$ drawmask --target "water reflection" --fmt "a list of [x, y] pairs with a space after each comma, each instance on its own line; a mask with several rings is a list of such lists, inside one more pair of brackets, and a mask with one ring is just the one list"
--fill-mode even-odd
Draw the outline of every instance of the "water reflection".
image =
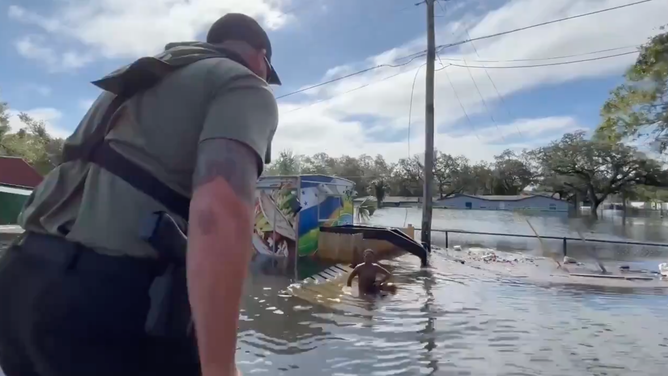
[[[239, 366], [244, 374], [325, 375], [568, 375], [663, 375], [668, 354], [668, 294], [665, 289], [596, 286], [570, 283], [532, 282], [525, 278], [504, 276], [490, 273], [474, 273], [435, 251], [431, 268], [421, 269], [414, 257], [408, 256], [386, 262], [398, 287], [396, 295], [384, 299], [366, 300], [346, 296], [328, 301], [327, 296], [335, 296], [343, 284], [333, 286], [319, 299], [300, 299], [285, 292], [292, 281], [320, 271], [314, 264], [303, 268], [297, 276], [287, 266], [287, 276], [270, 263], [260, 263], [248, 281], [243, 306], [238, 355]], [[578, 229], [588, 237], [628, 238], [651, 241], [668, 241], [665, 223], [646, 218], [628, 218], [626, 227], [615, 218], [594, 222], [587, 218], [531, 217], [531, 223], [539, 233], [576, 237]], [[510, 213], [435, 211], [434, 228], [443, 228], [532, 234], [525, 220]], [[402, 226], [406, 217], [408, 223], [419, 224], [420, 211], [400, 209], [380, 210], [372, 218], [380, 224]], [[539, 250], [540, 245], [532, 240], [501, 240], [455, 237], [453, 242], [477, 242], [487, 247]], [[657, 263], [651, 260], [649, 266], [641, 263], [633, 268], [647, 268]], [[559, 253], [561, 243], [547, 244]], [[624, 253], [624, 249], [615, 249], [612, 257]], [[635, 257], [642, 252], [627, 250]]]
[[522, 279], [471, 275], [462, 271], [461, 266], [435, 253], [432, 259], [433, 268], [421, 269], [413, 257], [407, 256], [389, 262], [399, 289], [395, 296], [371, 301], [352, 298], [330, 306], [315, 304], [283, 293], [292, 279], [275, 275], [252, 275], [247, 286], [238, 352], [239, 366], [244, 374], [260, 373], [294, 375], [408, 375], [423, 374], [518, 375], [588, 375], [593, 374], [624, 375], [632, 372], [645, 375], [661, 375], [668, 352], [668, 297], [663, 290], [640, 290], [561, 284], [534, 284]]
[[425, 374], [432, 375], [438, 371], [438, 359], [435, 358], [433, 352], [436, 348], [435, 327], [436, 316], [431, 308], [434, 301], [434, 296], [432, 292], [432, 288], [435, 283], [431, 269], [422, 269], [421, 271], [423, 275], [417, 280], [421, 280], [426, 297], [423, 307], [420, 311], [425, 313], [427, 320], [424, 329], [420, 331], [421, 337], [420, 342], [424, 344], [424, 348], [426, 352], [423, 357], [423, 361], [428, 372]]
[[[649, 217], [628, 217], [626, 225], [615, 215], [604, 213], [601, 219], [595, 220], [590, 217], [570, 217], [565, 213], [521, 214], [503, 211], [465, 210], [434, 210], [432, 228], [512, 234], [535, 235], [527, 223], [527, 218], [540, 235], [577, 238], [582, 234], [586, 239], [631, 240], [649, 242], [668, 243], [668, 220], [657, 216]], [[591, 251], [596, 252], [599, 258], [606, 260], [662, 259], [668, 256], [668, 247], [637, 246], [573, 241], [568, 241], [568, 254], [577, 258], [588, 258]], [[544, 252], [538, 239], [489, 236], [449, 233], [448, 237], [449, 245], [463, 245], [492, 248], [507, 251], [528, 252], [539, 256]], [[421, 222], [421, 210], [414, 208], [385, 208], [376, 212], [370, 219], [370, 224], [401, 227], [410, 224], [418, 227]], [[550, 252], [561, 255], [563, 251], [562, 240], [542, 239]], [[446, 242], [445, 233], [436, 231], [432, 235], [432, 243], [443, 248]]]

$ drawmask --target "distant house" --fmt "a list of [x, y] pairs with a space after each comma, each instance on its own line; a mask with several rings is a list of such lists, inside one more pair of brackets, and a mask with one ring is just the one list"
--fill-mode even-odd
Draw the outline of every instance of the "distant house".
[[565, 201], [547, 196], [541, 195], [485, 196], [479, 196], [463, 194], [459, 194], [444, 199], [436, 200], [433, 204], [435, 208], [483, 210], [535, 211], [558, 212], [568, 212], [571, 205]]
[[42, 176], [27, 163], [23, 159], [15, 157], [0, 157], [0, 225], [15, 224], [18, 216], [24, 204], [34, 189], [42, 180]]

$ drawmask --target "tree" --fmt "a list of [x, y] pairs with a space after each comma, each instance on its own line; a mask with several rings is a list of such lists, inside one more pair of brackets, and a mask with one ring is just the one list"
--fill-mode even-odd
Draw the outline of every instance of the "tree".
[[54, 138], [47, 132], [45, 122], [37, 120], [22, 112], [18, 116], [19, 120], [23, 123], [24, 127], [12, 134], [9, 122], [9, 109], [7, 103], [0, 101], [0, 155], [19, 157], [31, 165], [41, 174], [45, 174], [60, 164], [64, 140], [59, 138]]
[[467, 189], [467, 193], [478, 195], [485, 195], [493, 193], [493, 177], [494, 173], [491, 165], [485, 162], [480, 162], [470, 167], [468, 174], [465, 175]]
[[536, 187], [535, 191], [541, 193], [549, 193], [551, 197], [555, 198], [556, 195], [560, 199], [576, 203], [577, 191], [570, 186], [568, 186], [562, 177], [552, 171], [548, 171], [543, 175], [542, 175]]
[[358, 158], [345, 155], [331, 161], [333, 162], [332, 171], [332, 175], [343, 177], [354, 182], [356, 191], [359, 192], [366, 192], [367, 190], [368, 183], [372, 178], [365, 176], [365, 171], [360, 164]]
[[0, 101], [0, 156], [3, 152], [2, 147], [3, 144], [2, 141], [5, 135], [9, 133], [10, 129], [9, 122], [9, 116], [7, 103]]
[[420, 160], [419, 156], [416, 155], [409, 158], [403, 158], [398, 161], [393, 172], [392, 177], [395, 186], [392, 190], [396, 195], [403, 196], [422, 196], [423, 192], [423, 165]]
[[657, 187], [653, 186], [639, 185], [635, 187], [635, 191], [633, 197], [640, 201], [652, 203], [663, 203], [668, 202], [668, 188]]
[[634, 185], [641, 184], [657, 186], [665, 183], [665, 173], [656, 161], [647, 158], [635, 149], [618, 142], [608, 142], [586, 139], [583, 131], [565, 134], [560, 141], [555, 141], [548, 146], [540, 149], [538, 154], [546, 176], [554, 176], [560, 180], [564, 186], [569, 188], [587, 198], [591, 203], [591, 212], [594, 217], [598, 207], [609, 195], [624, 192]]
[[440, 199], [446, 198], [458, 193], [462, 193], [466, 188], [467, 179], [465, 178], [467, 173], [469, 172], [468, 167], [469, 163], [468, 159], [462, 156], [454, 157], [448, 154], [442, 153], [437, 151], [435, 160], [433, 173], [436, 186]]
[[289, 150], [284, 150], [279, 153], [279, 155], [273, 162], [265, 171], [266, 175], [297, 175], [301, 173], [300, 158], [291, 151]]
[[501, 154], [495, 157], [493, 180], [493, 194], [500, 195], [518, 195], [528, 186], [534, 182], [534, 175], [527, 165], [520, 158], [517, 154], [510, 150], [506, 150]]
[[360, 223], [367, 222], [374, 213], [378, 206], [373, 204], [373, 202], [368, 199], [364, 199], [357, 208], [357, 214], [356, 212], [357, 222]]
[[668, 33], [664, 32], [653, 37], [640, 48], [640, 53], [635, 63], [625, 74], [625, 82], [613, 90], [610, 97], [604, 105], [601, 112], [603, 121], [597, 132], [598, 137], [613, 141], [618, 141], [627, 137], [637, 138], [645, 136], [653, 140], [652, 144], [656, 147], [659, 152], [665, 152], [668, 147]]
[[[552, 196], [567, 200], [585, 198], [591, 201], [594, 214], [601, 202], [610, 195], [623, 193], [629, 197], [634, 193], [638, 185], [657, 186], [668, 183], [668, 171], [661, 170], [660, 164], [620, 142], [609, 142], [599, 139], [588, 140], [583, 132], [569, 134], [545, 147], [532, 150], [525, 150], [520, 153], [507, 150], [496, 156], [493, 163], [481, 162], [472, 165], [465, 157], [437, 152], [434, 169], [434, 191], [444, 198], [457, 193], [480, 195], [518, 195], [530, 185], [540, 192], [550, 192]], [[397, 196], [421, 196], [423, 192], [423, 165], [420, 154], [401, 159], [396, 163], [389, 163], [380, 155], [372, 158], [370, 155], [331, 157], [324, 153], [308, 156], [297, 155], [289, 151], [283, 151], [266, 170], [268, 175], [320, 174], [338, 176], [354, 181], [356, 192], [364, 192], [375, 197], [379, 208], [390, 192]]]
[[388, 182], [383, 178], [378, 178], [371, 181], [367, 189], [367, 192], [376, 198], [377, 205], [378, 209], [382, 207], [382, 203], [385, 198], [390, 192], [390, 186]]
[[326, 153], [319, 153], [312, 156], [303, 157], [302, 170], [302, 174], [313, 174], [332, 175], [335, 164], [336, 164], [333, 158], [329, 157]]

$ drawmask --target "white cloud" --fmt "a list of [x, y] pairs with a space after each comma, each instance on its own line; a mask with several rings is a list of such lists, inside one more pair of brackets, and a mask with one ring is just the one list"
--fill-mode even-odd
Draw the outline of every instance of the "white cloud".
[[[416, 69], [424, 63], [423, 57], [401, 68], [383, 68], [318, 88], [301, 99], [296, 96], [279, 101], [281, 116], [274, 149], [289, 148], [298, 153], [309, 154], [322, 151], [335, 155], [382, 154], [392, 161], [407, 156], [409, 144], [406, 140], [409, 106]], [[436, 128], [447, 134], [437, 134], [435, 141], [436, 148], [445, 152], [464, 155], [473, 160], [490, 159], [508, 146], [515, 148], [529, 147], [557, 138], [566, 132], [584, 128], [568, 114], [540, 119], [519, 119], [511, 124], [499, 124], [499, 120], [509, 117], [484, 69], [468, 69], [451, 66], [436, 74], [435, 95]], [[577, 19], [476, 42], [477, 56], [470, 44], [444, 50], [439, 54], [443, 62], [465, 59], [469, 65], [482, 65], [477, 60], [502, 61], [483, 63], [490, 66], [527, 65], [568, 61], [576, 58], [522, 62], [506, 62], [512, 59], [531, 59], [587, 53], [593, 51], [641, 44], [665, 22], [663, 15], [668, 14], [668, 2], [656, 1], [624, 9]], [[469, 25], [471, 38], [492, 34], [511, 29], [627, 3], [621, 0], [575, 1], [514, 0], [482, 16], [466, 15], [437, 32], [437, 45], [467, 38], [464, 25]], [[572, 81], [620, 74], [636, 59], [634, 55], [576, 64], [522, 69], [486, 69], [500, 94], [505, 97], [520, 92]], [[367, 67], [382, 63], [423, 50], [425, 37], [420, 37], [411, 42], [347, 66], [332, 67], [323, 74], [326, 78]], [[412, 125], [410, 153], [418, 153], [424, 150], [423, 132], [425, 100], [425, 71], [423, 67], [416, 78], [411, 120]], [[489, 118], [480, 97], [484, 97], [498, 124], [476, 122], [466, 133], [454, 129], [454, 125], [468, 124], [452, 86], [469, 116], [476, 118]], [[632, 47], [627, 50], [587, 55], [579, 58], [594, 58], [620, 52], [633, 51]], [[472, 78], [480, 90], [479, 95]], [[387, 77], [403, 72], [394, 78]]]
[[62, 138], [66, 138], [70, 136], [72, 132], [63, 128], [58, 124], [64, 113], [54, 108], [47, 108], [36, 108], [24, 111], [11, 110], [9, 111], [10, 117], [9, 122], [12, 132], [16, 132], [26, 126], [19, 120], [18, 115], [20, 112], [24, 112], [36, 120], [40, 120], [44, 122], [46, 126], [46, 130], [54, 137]]
[[31, 94], [36, 93], [42, 96], [50, 96], [52, 92], [52, 88], [50, 86], [41, 84], [31, 83], [30, 83], [23, 85], [19, 90], [24, 91]]
[[52, 37], [51, 42], [57, 39], [77, 42], [79, 50], [63, 52], [56, 47], [47, 46], [25, 38], [16, 47], [23, 56], [46, 59], [53, 63], [58, 63], [65, 68], [75, 68], [89, 62], [95, 57], [135, 57], [156, 52], [163, 48], [166, 43], [183, 40], [193, 40], [221, 15], [231, 11], [244, 13], [257, 18], [269, 29], [279, 28], [290, 18], [280, 10], [281, 1], [269, 0], [100, 0], [95, 1], [71, 0], [56, 3], [55, 10], [50, 14], [44, 15], [17, 5], [10, 6], [8, 14], [11, 19], [38, 26]]
[[[424, 150], [425, 74], [423, 67], [415, 77], [416, 69], [424, 63], [424, 56], [401, 68], [382, 68], [279, 101], [281, 116], [273, 151], [289, 148], [298, 153], [311, 154], [324, 151], [332, 155], [381, 154], [392, 161]], [[60, 3], [53, 14], [43, 15], [15, 6], [10, 8], [10, 18], [39, 26], [50, 34], [79, 42], [81, 56], [106, 57], [130, 57], [155, 51], [169, 41], [193, 39], [217, 17], [229, 10], [240, 11], [254, 16], [270, 27], [279, 27], [289, 20], [278, 2], [267, 0], [100, 0], [91, 4], [82, 0], [70, 0]], [[518, 149], [537, 146], [559, 137], [562, 133], [583, 128], [568, 112], [539, 118], [507, 120], [519, 115], [506, 113], [484, 69], [449, 67], [436, 74], [435, 97], [436, 128], [441, 132], [435, 138], [436, 149], [453, 154], [462, 154], [473, 160], [488, 160], [508, 147]], [[654, 2], [475, 42], [478, 54], [468, 44], [443, 50], [439, 55], [444, 64], [465, 59], [469, 65], [482, 65], [477, 60], [502, 61], [483, 63], [489, 66], [523, 65], [571, 60], [575, 58], [509, 63], [510, 59], [531, 59], [587, 53], [593, 51], [640, 44], [657, 32], [656, 27], [665, 23], [668, 1]], [[541, 22], [624, 4], [627, 0], [512, 0], [482, 15], [479, 6], [484, 2], [472, 3], [457, 11], [457, 20], [445, 17], [437, 19], [437, 45], [466, 39], [466, 25], [471, 36], [475, 38]], [[538, 88], [572, 81], [620, 74], [635, 59], [632, 55], [578, 64], [522, 69], [487, 69], [496, 87], [503, 97]], [[344, 66], [322, 67], [323, 80], [332, 78], [425, 50], [425, 35], [420, 35], [410, 42], [374, 56], [368, 56]], [[458, 100], [473, 119], [489, 118], [479, 95], [483, 96], [495, 117], [497, 123], [475, 121], [469, 126]], [[414, 77], [416, 81], [412, 104], [410, 143], [406, 140], [410, 104]], [[33, 49], [35, 55], [51, 56], [40, 49]], [[583, 56], [587, 58], [605, 56], [610, 52]], [[66, 62], [61, 53], [51, 61]], [[43, 49], [50, 45], [34, 44]]]
[[[398, 141], [386, 141], [365, 133], [369, 130], [362, 122], [338, 120], [315, 108], [308, 108], [298, 112], [288, 120], [282, 121], [274, 140], [273, 150], [277, 153], [281, 149], [290, 149], [297, 153], [309, 155], [324, 152], [332, 156], [369, 154], [374, 156], [380, 154], [393, 161], [421, 152], [424, 148], [424, 133], [423, 124], [413, 124], [410, 141], [407, 140], [407, 129], [400, 130]], [[565, 116], [534, 119], [522, 119], [509, 124], [501, 124], [476, 131], [444, 133], [435, 134], [435, 147], [440, 151], [455, 155], [464, 155], [474, 161], [490, 160], [507, 148], [519, 151], [523, 149], [537, 147], [553, 139], [559, 138], [564, 132], [571, 132], [582, 128], [574, 118]], [[379, 127], [381, 136], [388, 128]], [[507, 142], [501, 142], [502, 134]], [[282, 111], [290, 110], [285, 107], [281, 107]]]
[[16, 49], [20, 55], [28, 59], [36, 60], [45, 65], [49, 72], [59, 72], [81, 67], [92, 61], [92, 55], [83, 55], [73, 51], [68, 51], [60, 52], [55, 48], [47, 46], [43, 39], [35, 36], [25, 36], [15, 42]]
[[[482, 130], [473, 132], [474, 137], [484, 143], [502, 143], [508, 145], [511, 138], [519, 138], [524, 140], [517, 145], [530, 145], [534, 144], [536, 140], [548, 136], [561, 135], [561, 134], [583, 129], [574, 118], [566, 116], [560, 117], [550, 117], [535, 119], [520, 119], [516, 120], [510, 124], [489, 126]], [[449, 132], [449, 135], [456, 137], [465, 137], [471, 135], [471, 129], [466, 131], [454, 132]]]

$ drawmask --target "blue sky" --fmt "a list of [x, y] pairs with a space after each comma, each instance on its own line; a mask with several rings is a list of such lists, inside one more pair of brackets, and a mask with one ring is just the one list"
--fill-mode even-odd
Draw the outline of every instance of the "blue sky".
[[[15, 111], [24, 111], [46, 121], [54, 134], [68, 136], [99, 92], [89, 82], [143, 54], [154, 54], [170, 41], [201, 39], [208, 26], [219, 16], [230, 11], [244, 12], [259, 19], [269, 31], [274, 51], [274, 63], [285, 85], [275, 89], [278, 96], [322, 81], [382, 63], [407, 62], [399, 58], [425, 50], [426, 8], [415, 0], [141, 0], [0, 0], [0, 61], [0, 96]], [[546, 67], [515, 69], [448, 67], [436, 73], [436, 148], [454, 154], [462, 154], [473, 160], [490, 159], [507, 147], [518, 149], [542, 145], [570, 130], [595, 128], [600, 108], [610, 90], [622, 81], [623, 70], [634, 62], [634, 54], [583, 63]], [[279, 100], [281, 119], [273, 150], [287, 149], [306, 154], [324, 151], [332, 155], [382, 154], [391, 161], [401, 158], [423, 150], [424, 106], [424, 67], [414, 74], [425, 61], [422, 57], [401, 68], [384, 68]], [[634, 47], [658, 32], [668, 11], [668, 0], [655, 0], [649, 3], [449, 48], [438, 53], [443, 64], [502, 67], [562, 62], [634, 51]], [[627, 3], [633, 0], [449, 0], [436, 5], [437, 45], [466, 39], [468, 33], [474, 38], [536, 23]], [[411, 112], [409, 106], [414, 76], [416, 81]], [[554, 59], [566, 55], [578, 56]]]

